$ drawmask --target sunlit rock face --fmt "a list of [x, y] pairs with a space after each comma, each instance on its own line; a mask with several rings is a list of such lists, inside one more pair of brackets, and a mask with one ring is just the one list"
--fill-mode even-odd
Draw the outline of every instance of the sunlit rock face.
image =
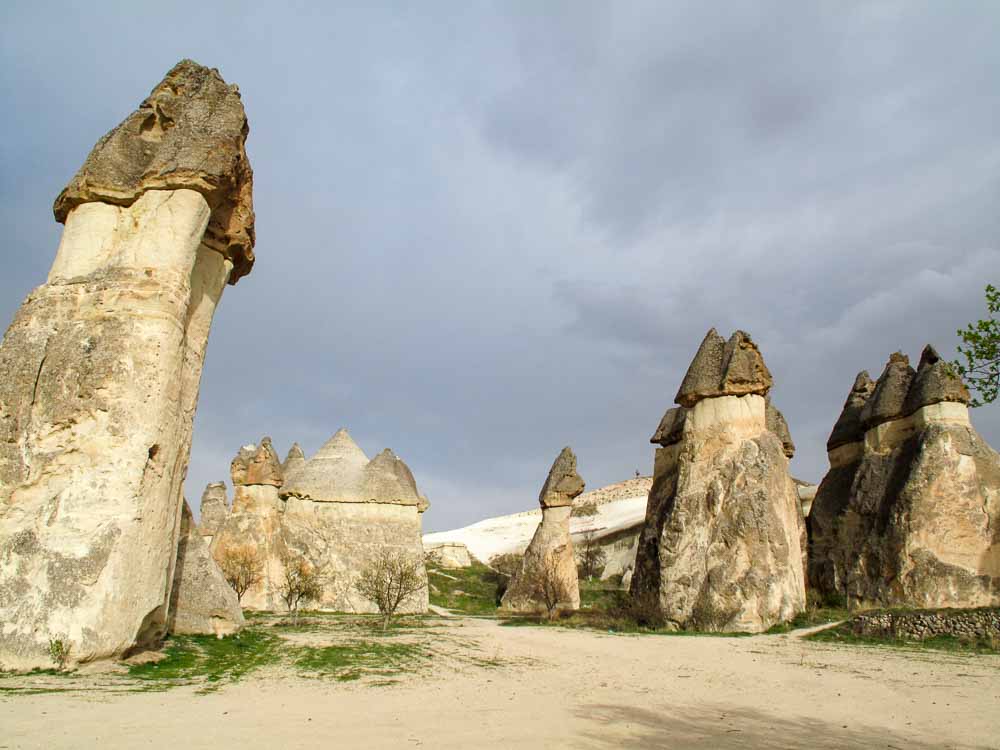
[[546, 583], [546, 577], [556, 587], [556, 609], [568, 611], [579, 609], [580, 603], [578, 576], [570, 530], [570, 518], [574, 499], [582, 493], [585, 487], [583, 480], [577, 472], [577, 459], [570, 447], [565, 447], [557, 457], [550, 470], [539, 496], [539, 503], [542, 509], [542, 519], [501, 601], [501, 610], [507, 612], [533, 613], [547, 611], [546, 593], [542, 588]]
[[640, 535], [630, 589], [634, 596], [654, 597], [668, 622], [676, 627], [712, 631], [761, 632], [803, 610], [805, 601], [802, 543], [806, 533], [796, 488], [788, 472], [788, 459], [795, 449], [783, 416], [766, 398], [773, 380], [756, 345], [745, 332], [737, 331], [727, 342], [712, 329], [702, 343], [676, 396], [678, 406], [667, 411], [651, 441], [658, 444], [644, 527]]
[[204, 538], [207, 544], [211, 544], [212, 539], [224, 525], [229, 515], [230, 511], [226, 491], [226, 485], [222, 482], [215, 482], [207, 485], [202, 495], [200, 505], [200, 522], [198, 526], [199, 532]]
[[971, 426], [968, 409], [969, 394], [957, 373], [928, 345], [915, 371], [904, 354], [893, 353], [876, 384], [864, 373], [859, 374], [828, 442], [830, 468], [814, 499], [810, 516], [814, 535], [809, 570], [810, 585], [829, 598], [846, 599], [852, 606], [961, 607], [995, 606], [1000, 603], [1000, 459]]
[[181, 487], [188, 463], [193, 420], [210, 325], [225, 284], [250, 271], [253, 258], [252, 173], [245, 154], [246, 118], [237, 88], [226, 84], [217, 72], [185, 60], [173, 68], [136, 111], [100, 141], [55, 204], [55, 215], [66, 226], [48, 280], [26, 298], [0, 345], [0, 607], [0, 665], [19, 669], [50, 666], [49, 642], [60, 641], [70, 650], [70, 663], [120, 656], [136, 646], [155, 643], [164, 635], [181, 517]]

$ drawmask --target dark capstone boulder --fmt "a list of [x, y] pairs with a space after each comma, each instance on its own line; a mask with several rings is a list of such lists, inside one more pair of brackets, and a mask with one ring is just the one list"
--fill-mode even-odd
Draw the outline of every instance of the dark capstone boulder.
[[932, 346], [928, 345], [923, 351], [916, 375], [907, 395], [903, 412], [908, 415], [925, 406], [943, 402], [969, 403], [970, 397], [968, 390], [959, 375], [951, 364], [943, 360]]
[[866, 402], [861, 414], [862, 425], [865, 430], [878, 425], [904, 416], [904, 408], [908, 392], [916, 373], [909, 364], [909, 358], [900, 352], [892, 354], [876, 384], [873, 392]]
[[848, 395], [841, 413], [829, 437], [827, 444], [828, 451], [849, 443], [857, 442], [863, 439], [865, 430], [862, 421], [862, 413], [865, 405], [875, 388], [875, 384], [871, 379], [867, 371], [861, 371], [856, 377], [851, 390]]

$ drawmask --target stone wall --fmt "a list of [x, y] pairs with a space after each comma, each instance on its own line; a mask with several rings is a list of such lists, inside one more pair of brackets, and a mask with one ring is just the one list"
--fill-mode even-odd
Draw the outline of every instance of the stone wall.
[[942, 635], [947, 635], [965, 639], [979, 638], [990, 639], [1000, 639], [1000, 608], [981, 608], [972, 610], [894, 612], [873, 612], [859, 615], [851, 620], [850, 625], [855, 635], [902, 638], [920, 640]]

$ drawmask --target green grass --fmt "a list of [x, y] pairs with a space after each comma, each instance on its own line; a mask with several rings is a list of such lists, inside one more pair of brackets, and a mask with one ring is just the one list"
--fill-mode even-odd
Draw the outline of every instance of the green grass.
[[492, 615], [496, 614], [497, 573], [481, 562], [475, 562], [471, 567], [455, 569], [442, 569], [431, 565], [427, 568], [430, 585], [430, 604], [469, 615]]
[[335, 677], [338, 681], [350, 681], [357, 680], [366, 675], [390, 676], [415, 669], [423, 663], [428, 655], [426, 650], [414, 644], [359, 641], [353, 643], [320, 647], [302, 647], [297, 649], [294, 663], [300, 673], [309, 676]]
[[579, 584], [579, 589], [582, 608], [591, 609], [607, 608], [615, 603], [621, 592], [621, 587], [607, 581], [580, 579]]
[[216, 683], [224, 680], [235, 681], [260, 668], [277, 663], [281, 658], [280, 637], [251, 626], [239, 634], [220, 639], [210, 636], [182, 636], [169, 638], [165, 648], [166, 658], [159, 661], [131, 666], [128, 671], [130, 677], [140, 680], [173, 682], [203, 680], [208, 683]]

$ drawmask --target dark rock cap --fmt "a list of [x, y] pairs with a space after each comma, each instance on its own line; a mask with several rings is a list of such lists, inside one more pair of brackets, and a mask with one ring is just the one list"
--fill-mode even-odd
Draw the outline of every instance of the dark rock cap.
[[738, 330], [726, 342], [713, 327], [706, 335], [687, 371], [675, 398], [675, 402], [690, 409], [699, 401], [705, 398], [731, 395], [740, 396], [749, 394], [766, 395], [772, 384], [772, 377], [757, 346], [746, 332]]
[[148, 190], [191, 189], [203, 194], [212, 212], [203, 241], [227, 257], [234, 265], [228, 282], [232, 284], [251, 271], [254, 261], [254, 215], [252, 199], [253, 173], [244, 147], [249, 128], [237, 85], [227, 85], [218, 72], [186, 59], [175, 65], [136, 110], [114, 129], [100, 139], [76, 175], [54, 201], [55, 220], [64, 223], [71, 210], [82, 203], [99, 202], [129, 206]]
[[679, 406], [668, 409], [662, 418], [656, 431], [650, 439], [650, 443], [658, 444], [664, 447], [680, 442], [683, 437], [683, 430], [688, 409]]
[[571, 505], [574, 498], [582, 494], [585, 487], [584, 482], [577, 472], [577, 458], [569, 446], [563, 448], [553, 463], [539, 496], [539, 501], [542, 508]]
[[781, 440], [784, 454], [790, 459], [794, 456], [795, 450], [795, 445], [791, 437], [789, 428], [783, 415], [776, 407], [775, 408], [768, 397], [766, 404], [766, 428], [777, 436]]
[[970, 400], [970, 393], [952, 364], [942, 359], [932, 346], [928, 345], [923, 350], [915, 377], [907, 395], [903, 410], [905, 415], [910, 415], [922, 407], [941, 402], [953, 402], [968, 404]]
[[831, 451], [840, 446], [862, 440], [865, 432], [861, 416], [865, 405], [875, 388], [875, 384], [871, 379], [867, 371], [861, 371], [857, 376], [844, 404], [842, 411], [827, 441], [827, 450]]
[[908, 357], [899, 351], [891, 355], [881, 375], [875, 385], [874, 391], [862, 410], [861, 416], [862, 426], [866, 430], [878, 425], [904, 416], [904, 406], [908, 392], [916, 374], [910, 365]]

